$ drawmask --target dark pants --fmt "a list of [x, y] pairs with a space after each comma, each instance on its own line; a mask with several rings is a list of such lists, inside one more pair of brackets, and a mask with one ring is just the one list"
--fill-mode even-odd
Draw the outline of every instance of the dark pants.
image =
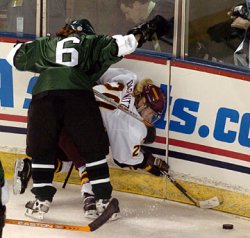
[[2, 238], [2, 231], [4, 226], [5, 226], [6, 210], [6, 206], [2, 204], [2, 188], [4, 185], [4, 170], [0, 159], [0, 238]]
[[3, 228], [5, 225], [6, 211], [6, 206], [4, 206], [0, 205], [0, 238], [2, 238], [2, 234]]
[[32, 170], [33, 186], [32, 191], [38, 199], [52, 201], [55, 191], [49, 186], [41, 186], [42, 183], [48, 184], [53, 182], [54, 168], [52, 168], [56, 154], [59, 138], [63, 127], [67, 131], [81, 157], [85, 159], [86, 163], [90, 163], [97, 162], [97, 165], [87, 168], [88, 175], [90, 181], [97, 181], [93, 187], [93, 191], [97, 198], [110, 198], [112, 190], [111, 182], [97, 183], [109, 178], [109, 171], [107, 163], [100, 163], [109, 152], [108, 143], [108, 139], [103, 125], [100, 110], [91, 91], [75, 90], [71, 92], [67, 91], [63, 94], [52, 94], [42, 97], [33, 97], [28, 113], [27, 153], [32, 159]]

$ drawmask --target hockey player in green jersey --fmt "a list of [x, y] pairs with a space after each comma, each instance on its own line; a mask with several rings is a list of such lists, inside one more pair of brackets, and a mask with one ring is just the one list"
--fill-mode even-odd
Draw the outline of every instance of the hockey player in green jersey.
[[[108, 165], [105, 157], [109, 152], [108, 141], [102, 121], [99, 109], [94, 97], [92, 87], [99, 78], [111, 65], [121, 60], [123, 56], [132, 53], [138, 46], [150, 39], [158, 26], [157, 22], [148, 22], [133, 29], [133, 33], [128, 35], [104, 36], [97, 36], [88, 20], [84, 19], [74, 21], [64, 26], [62, 30], [57, 33], [57, 37], [53, 38], [45, 37], [29, 43], [17, 44], [9, 54], [7, 58], [8, 62], [19, 70], [39, 73], [38, 82], [34, 85], [32, 99], [28, 112], [27, 145], [26, 152], [32, 159], [32, 172], [33, 186], [31, 190], [36, 199], [26, 204], [26, 215], [43, 220], [44, 213], [48, 212], [50, 206], [57, 189], [52, 185], [54, 170], [54, 160], [60, 133], [63, 127], [67, 130], [82, 157], [86, 159], [86, 170], [95, 195], [98, 214], [102, 213], [108, 205], [111, 199], [112, 187], [110, 183]], [[119, 217], [115, 213], [113, 218]], [[116, 212], [119, 213], [119, 207]]]

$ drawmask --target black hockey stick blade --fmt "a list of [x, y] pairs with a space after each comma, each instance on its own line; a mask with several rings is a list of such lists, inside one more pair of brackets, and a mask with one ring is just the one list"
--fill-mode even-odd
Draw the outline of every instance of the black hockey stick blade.
[[88, 225], [90, 227], [90, 231], [94, 231], [96, 230], [108, 221], [114, 213], [118, 213], [120, 211], [119, 208], [119, 203], [117, 199], [115, 198], [113, 198], [110, 202], [108, 206], [100, 216]]
[[91, 232], [96, 230], [106, 223], [111, 217], [113, 214], [119, 212], [119, 203], [117, 199], [113, 198], [110, 202], [108, 206], [101, 215], [92, 222], [87, 225], [83, 226], [72, 225], [64, 224], [57, 224], [49, 223], [37, 222], [25, 220], [10, 219], [6, 219], [5, 223], [8, 224], [18, 225], [36, 227], [42, 228], [59, 229], [74, 231]]

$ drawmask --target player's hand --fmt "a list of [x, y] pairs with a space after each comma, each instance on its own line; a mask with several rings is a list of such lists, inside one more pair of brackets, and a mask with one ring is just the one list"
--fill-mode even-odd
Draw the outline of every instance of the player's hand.
[[136, 26], [129, 30], [127, 34], [133, 34], [138, 37], [139, 35], [138, 42], [138, 47], [140, 47], [147, 41], [152, 41], [154, 33], [156, 33], [158, 38], [159, 38], [166, 34], [169, 29], [166, 29], [170, 27], [169, 26], [168, 22], [166, 19], [159, 15], [157, 15], [151, 20], [147, 22]]
[[228, 13], [228, 15], [232, 18], [241, 17], [247, 19], [248, 17], [248, 13], [249, 15], [248, 9], [245, 3], [237, 5], [233, 7], [232, 7]]
[[241, 17], [236, 17], [238, 18], [234, 18], [236, 19], [232, 22], [231, 27], [234, 27], [235, 28], [247, 30], [248, 29], [250, 25], [250, 21], [246, 19], [244, 19]]
[[144, 156], [144, 164], [142, 169], [156, 176], [160, 176], [168, 172], [169, 166], [165, 161], [159, 158], [155, 157], [150, 153], [145, 153]]

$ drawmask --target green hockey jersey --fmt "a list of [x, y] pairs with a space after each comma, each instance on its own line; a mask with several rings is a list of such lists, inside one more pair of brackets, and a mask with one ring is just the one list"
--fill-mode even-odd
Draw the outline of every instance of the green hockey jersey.
[[40, 74], [38, 80], [33, 89], [33, 95], [50, 90], [86, 89], [90, 89], [104, 72], [113, 64], [122, 59], [117, 56], [118, 48], [115, 39], [109, 36], [84, 35], [73, 34], [66, 38], [59, 37], [51, 38], [46, 37], [38, 39], [32, 42], [23, 44], [16, 53], [14, 57], [14, 64], [17, 69], [23, 71], [28, 71]]

